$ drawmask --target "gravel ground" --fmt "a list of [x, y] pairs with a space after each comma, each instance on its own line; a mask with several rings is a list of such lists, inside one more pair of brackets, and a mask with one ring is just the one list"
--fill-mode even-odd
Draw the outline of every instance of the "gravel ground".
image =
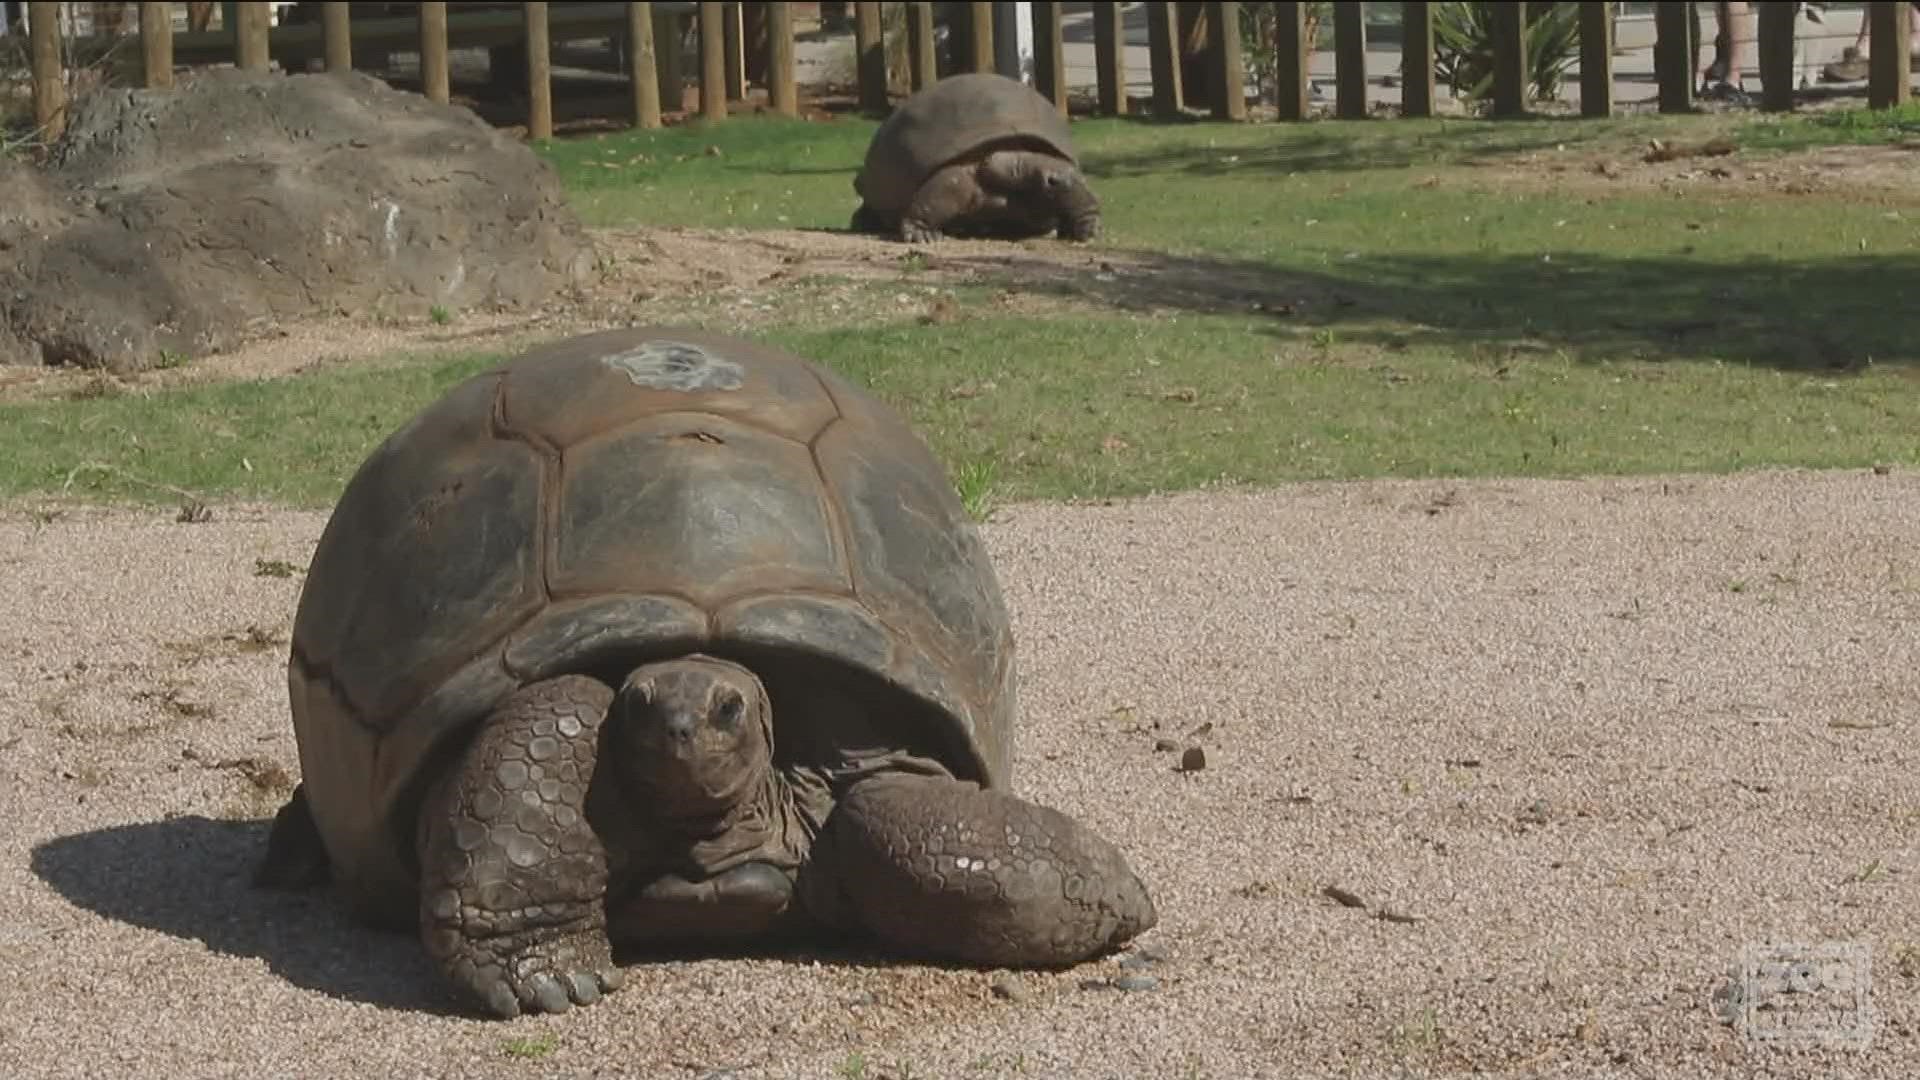
[[[1914, 704], [1920, 700], [1920, 475], [1856, 473], [1578, 481], [1313, 485], [1082, 507], [1013, 505], [986, 529], [1018, 620], [1025, 708], [1016, 784], [1120, 840], [1155, 891], [1162, 922], [1132, 953], [1065, 973], [1006, 975], [807, 956], [689, 962], [634, 971], [627, 990], [584, 1012], [499, 1023], [452, 1014], [414, 941], [355, 929], [324, 899], [252, 893], [244, 884], [295, 755], [284, 703], [285, 634], [322, 515], [223, 504], [205, 524], [176, 523], [173, 512], [13, 507], [0, 522], [0, 852], [0, 1047], [9, 1077], [47, 1076], [1270, 1077], [1344, 1076], [1910, 1077], [1920, 1072], [1920, 885]], [[1865, 944], [1875, 1027], [1865, 1050], [1769, 1047], [1716, 1020], [1710, 1001], [1745, 943]], [[1844, 1021], [1851, 998], [1833, 985], [1785, 998], [1802, 1017]], [[1191, 745], [1205, 752], [1203, 770], [1176, 767]]]

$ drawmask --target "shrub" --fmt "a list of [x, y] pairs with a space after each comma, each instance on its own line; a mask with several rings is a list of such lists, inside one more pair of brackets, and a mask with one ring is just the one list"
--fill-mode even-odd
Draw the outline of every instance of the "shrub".
[[[1433, 20], [1437, 76], [1459, 96], [1475, 101], [1491, 95], [1492, 83], [1495, 9], [1508, 5], [1487, 0], [1452, 0], [1434, 5]], [[1556, 98], [1565, 72], [1579, 57], [1578, 4], [1565, 2], [1525, 2], [1524, 35], [1526, 45], [1528, 88], [1533, 99]]]

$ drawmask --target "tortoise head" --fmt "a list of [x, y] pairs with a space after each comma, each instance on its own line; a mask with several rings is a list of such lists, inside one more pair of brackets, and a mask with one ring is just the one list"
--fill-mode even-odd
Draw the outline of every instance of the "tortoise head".
[[1037, 222], [1061, 220], [1077, 222], [1098, 218], [1100, 203], [1082, 172], [1073, 161], [1053, 153], [1029, 149], [1003, 149], [991, 153], [983, 159], [979, 172], [984, 188], [1004, 194]]
[[620, 686], [613, 709], [615, 766], [637, 790], [646, 792], [655, 810], [668, 819], [707, 818], [724, 814], [745, 800], [767, 773], [772, 757], [771, 707], [764, 685], [750, 670], [731, 662], [698, 654], [636, 667]]

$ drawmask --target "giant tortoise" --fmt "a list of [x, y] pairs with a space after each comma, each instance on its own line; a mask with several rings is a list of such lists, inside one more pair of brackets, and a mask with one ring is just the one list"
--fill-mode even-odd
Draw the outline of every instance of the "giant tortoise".
[[1067, 121], [1051, 101], [1024, 83], [992, 72], [951, 75], [922, 89], [901, 104], [876, 130], [853, 186], [862, 200], [851, 221], [852, 231], [887, 234], [914, 243], [933, 241], [944, 235], [1007, 238], [1022, 238], [1055, 233], [1072, 240], [1091, 240], [1099, 232], [1100, 204], [1079, 168]]
[[352, 477], [318, 543], [293, 624], [288, 688], [303, 778], [275, 820], [257, 882], [289, 889], [331, 882], [364, 921], [419, 932], [430, 955], [467, 1001], [502, 1017], [592, 1003], [623, 983], [614, 947], [738, 947], [817, 936], [866, 939], [910, 955], [982, 966], [1064, 967], [1117, 948], [1158, 921], [1149, 893], [1116, 847], [1073, 819], [1009, 792], [1016, 691], [1010, 622], [986, 551], [939, 462], [897, 414], [847, 381], [794, 355], [728, 336], [668, 327], [593, 333], [542, 347], [458, 385], [387, 438]]

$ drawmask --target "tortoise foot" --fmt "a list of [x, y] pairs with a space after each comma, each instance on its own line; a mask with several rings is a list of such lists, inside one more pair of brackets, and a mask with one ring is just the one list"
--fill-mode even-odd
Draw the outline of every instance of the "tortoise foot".
[[1077, 242], [1086, 242], [1094, 240], [1099, 236], [1101, 223], [1098, 215], [1063, 218], [1058, 227], [1058, 233], [1062, 238]]
[[1116, 948], [1157, 924], [1157, 913], [1146, 888], [1114, 845], [1056, 810], [948, 777], [886, 775], [859, 782], [844, 796], [826, 823], [799, 882], [806, 908], [828, 925], [865, 930], [891, 945], [912, 952], [990, 967], [1067, 967]]
[[904, 219], [899, 226], [899, 236], [902, 241], [909, 244], [933, 244], [943, 239], [943, 233], [939, 228], [920, 222]]
[[748, 862], [698, 882], [671, 873], [656, 879], [610, 914], [611, 936], [620, 943], [650, 946], [737, 943], [777, 932], [790, 911], [795, 889], [792, 876], [767, 863]]
[[420, 929], [429, 953], [462, 996], [505, 1019], [527, 1012], [563, 1012], [575, 1005], [590, 1005], [624, 981], [612, 961], [602, 906], [607, 884], [606, 855], [582, 808], [594, 765], [598, 728], [614, 696], [610, 688], [588, 677], [568, 676], [529, 686], [508, 697], [479, 730], [460, 764], [423, 805], [421, 824], [422, 875]]
[[499, 932], [488, 935], [484, 916], [437, 920], [427, 931], [429, 949], [459, 992], [497, 1017], [510, 1019], [524, 1012], [564, 1013], [574, 1005], [589, 1006], [624, 985], [624, 974], [613, 964], [608, 940], [595, 919], [581, 915], [572, 920], [535, 925], [508, 917]]

